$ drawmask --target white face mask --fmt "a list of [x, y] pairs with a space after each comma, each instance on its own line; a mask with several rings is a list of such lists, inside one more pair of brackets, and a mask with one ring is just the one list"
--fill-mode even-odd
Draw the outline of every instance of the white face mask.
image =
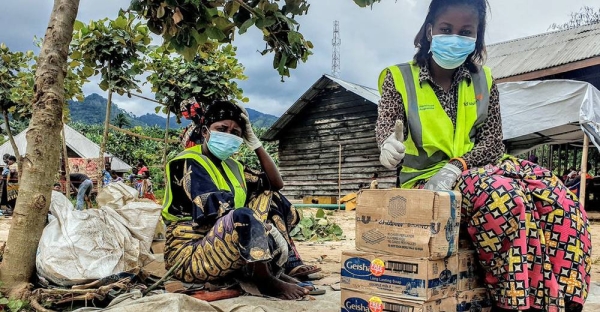
[[431, 46], [430, 51], [435, 62], [441, 67], [445, 69], [453, 69], [457, 68], [465, 62], [470, 54], [474, 52], [476, 47], [476, 38], [456, 35], [447, 35], [444, 34], [440, 35], [432, 35]]
[[242, 138], [235, 135], [223, 132], [215, 131], [210, 131], [210, 136], [207, 143], [208, 148], [211, 153], [222, 161], [230, 157], [236, 152], [238, 151], [240, 147], [243, 142]]

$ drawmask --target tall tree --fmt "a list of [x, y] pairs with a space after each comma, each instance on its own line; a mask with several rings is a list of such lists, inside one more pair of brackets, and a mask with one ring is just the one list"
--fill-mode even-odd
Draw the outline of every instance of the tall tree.
[[104, 19], [93, 21], [86, 25], [78, 21], [75, 25], [76, 34], [72, 44], [74, 48], [72, 58], [80, 61], [87, 66], [82, 68], [82, 73], [91, 76], [101, 74], [100, 88], [104, 91], [108, 91], [108, 99], [106, 108], [105, 125], [103, 138], [100, 148], [100, 156], [103, 160], [106, 149], [106, 142], [108, 138], [108, 130], [110, 122], [112, 93], [116, 92], [121, 95], [132, 90], [140, 91], [136, 77], [144, 72], [145, 65], [141, 58], [151, 40], [148, 28], [139, 22], [135, 22], [135, 15], [120, 11], [118, 17], [114, 20]]
[[128, 116], [125, 114], [121, 112], [122, 113], [118, 113], [112, 121], [113, 124], [119, 128], [129, 127], [131, 126], [131, 122]]
[[29, 63], [33, 60], [33, 51], [21, 52], [12, 52], [3, 42], [0, 46], [0, 105], [7, 134], [15, 155], [21, 165], [21, 158], [11, 130], [9, 119], [9, 114], [12, 114], [14, 119], [20, 119], [29, 112], [29, 105], [24, 105], [31, 100], [33, 91], [32, 85], [33, 83], [33, 72]]
[[568, 22], [560, 24], [554, 23], [550, 26], [550, 29], [557, 30], [562, 30], [569, 29], [582, 26], [596, 24], [600, 23], [600, 7], [596, 9], [592, 7], [588, 6], [584, 6], [577, 12], [571, 13], [571, 18]]
[[12, 222], [2, 263], [0, 267], [0, 278], [3, 282], [3, 287], [8, 288], [12, 296], [21, 297], [29, 282], [35, 269], [35, 257], [37, 248], [46, 220], [50, 202], [52, 185], [54, 180], [60, 153], [60, 136], [64, 98], [64, 81], [66, 73], [69, 44], [72, 38], [73, 26], [79, 6], [79, 0], [55, 0], [49, 23], [37, 62], [32, 117], [26, 137], [28, 143], [20, 183], [19, 195]]

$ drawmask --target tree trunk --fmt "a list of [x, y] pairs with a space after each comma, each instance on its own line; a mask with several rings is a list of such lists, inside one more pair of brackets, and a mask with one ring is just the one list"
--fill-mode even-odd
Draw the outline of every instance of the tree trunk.
[[[163, 156], [162, 160], [163, 168], [166, 168], [167, 163], [167, 157], [169, 142], [168, 137], [169, 139], [169, 135], [170, 115], [171, 112], [169, 108], [167, 115], [166, 127], [165, 134], [164, 142], [165, 146], [164, 147]], [[167, 180], [167, 176], [166, 169], [164, 171], [164, 182], [166, 186]]]
[[12, 133], [9, 122], [8, 113], [6, 110], [3, 110], [3, 115], [6, 128], [6, 132], [12, 147], [14, 151], [14, 155], [17, 159], [19, 161], [17, 162], [18, 168], [18, 176], [19, 178], [22, 174], [22, 165], [23, 159], [22, 159]]
[[64, 79], [69, 46], [72, 38], [73, 26], [79, 6], [79, 0], [55, 0], [54, 5], [38, 59], [35, 77], [35, 92], [32, 110], [33, 114], [26, 135], [27, 143], [26, 156], [23, 161], [23, 175], [20, 181], [20, 188], [2, 263], [0, 267], [0, 279], [12, 296], [21, 296], [34, 273], [37, 247], [46, 221], [51, 198], [51, 191], [56, 175], [56, 165], [59, 161], [60, 149], [60, 129], [62, 125], [62, 113], [64, 101]]
[[[103, 136], [101, 144], [100, 153], [100, 157], [102, 161], [102, 168], [100, 168], [100, 174], [99, 178], [98, 185], [102, 186], [103, 178], [103, 174], [102, 176], [103, 171], [106, 167], [105, 158], [106, 146], [108, 138], [108, 133], [110, 122], [110, 117], [112, 101], [112, 90], [109, 86], [107, 105], [105, 119]], [[111, 80], [111, 65], [109, 61], [108, 66], [108, 79]]]

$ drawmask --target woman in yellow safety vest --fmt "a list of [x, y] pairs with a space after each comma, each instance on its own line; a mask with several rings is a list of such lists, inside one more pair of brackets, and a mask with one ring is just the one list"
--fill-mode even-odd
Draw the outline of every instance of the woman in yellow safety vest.
[[[276, 166], [253, 131], [246, 110], [228, 101], [218, 101], [207, 105], [192, 102], [195, 128], [183, 135], [185, 150], [168, 163], [166, 170], [168, 180], [162, 215], [167, 224], [165, 252], [165, 263], [167, 268], [178, 266], [173, 275], [182, 281], [201, 283], [208, 282], [215, 283], [228, 282], [232, 279], [245, 283], [251, 283], [263, 294], [288, 299], [298, 299], [309, 293], [319, 294], [313, 286], [299, 281], [282, 273], [289, 258], [290, 247], [284, 233], [270, 223], [265, 222], [269, 216], [268, 206], [253, 202], [254, 209], [248, 208], [248, 187], [243, 166], [231, 157], [244, 142], [255, 152], [272, 189], [279, 190], [284, 186]], [[190, 111], [189, 107], [183, 110], [186, 114]]]
[[402, 188], [422, 188], [432, 190], [456, 190], [462, 193], [468, 233], [486, 273], [485, 282], [498, 311], [512, 310], [581, 311], [589, 290], [590, 280], [591, 245], [588, 220], [577, 199], [550, 171], [530, 162], [503, 155], [502, 132], [498, 90], [487, 67], [482, 66], [485, 59], [485, 44], [484, 39], [488, 4], [486, 0], [431, 0], [428, 15], [414, 41], [417, 51], [412, 62], [387, 67], [379, 77], [380, 98], [376, 134], [381, 151], [380, 161], [386, 168], [395, 169], [401, 164], [400, 179]]

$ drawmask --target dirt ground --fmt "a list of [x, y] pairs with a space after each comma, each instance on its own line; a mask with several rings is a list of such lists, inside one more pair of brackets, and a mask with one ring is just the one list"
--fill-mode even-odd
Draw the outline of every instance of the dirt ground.
[[[328, 219], [338, 224], [343, 230], [345, 238], [339, 241], [317, 242], [297, 242], [296, 246], [306, 264], [315, 264], [322, 268], [324, 278], [314, 282], [320, 287], [327, 290], [327, 295], [313, 298], [317, 301], [288, 303], [286, 311], [309, 311], [316, 307], [321, 311], [339, 311], [340, 293], [339, 289], [341, 252], [345, 250], [353, 250], [355, 246], [355, 211], [336, 211], [329, 212]], [[596, 311], [600, 306], [600, 272], [600, 213], [590, 213], [592, 240], [594, 244], [593, 253], [592, 279], [594, 283], [584, 311]], [[145, 268], [159, 275], [164, 272], [164, 265], [162, 261], [162, 254], [155, 254], [157, 260]], [[6, 241], [10, 224], [11, 218], [0, 217], [0, 241]], [[266, 304], [263, 298], [245, 297], [241, 299], [232, 299], [219, 302], [225, 305], [238, 303], [234, 300], [243, 300], [247, 304]], [[316, 209], [302, 209], [303, 213], [316, 213]], [[282, 303], [275, 302], [267, 304], [274, 308]]]

